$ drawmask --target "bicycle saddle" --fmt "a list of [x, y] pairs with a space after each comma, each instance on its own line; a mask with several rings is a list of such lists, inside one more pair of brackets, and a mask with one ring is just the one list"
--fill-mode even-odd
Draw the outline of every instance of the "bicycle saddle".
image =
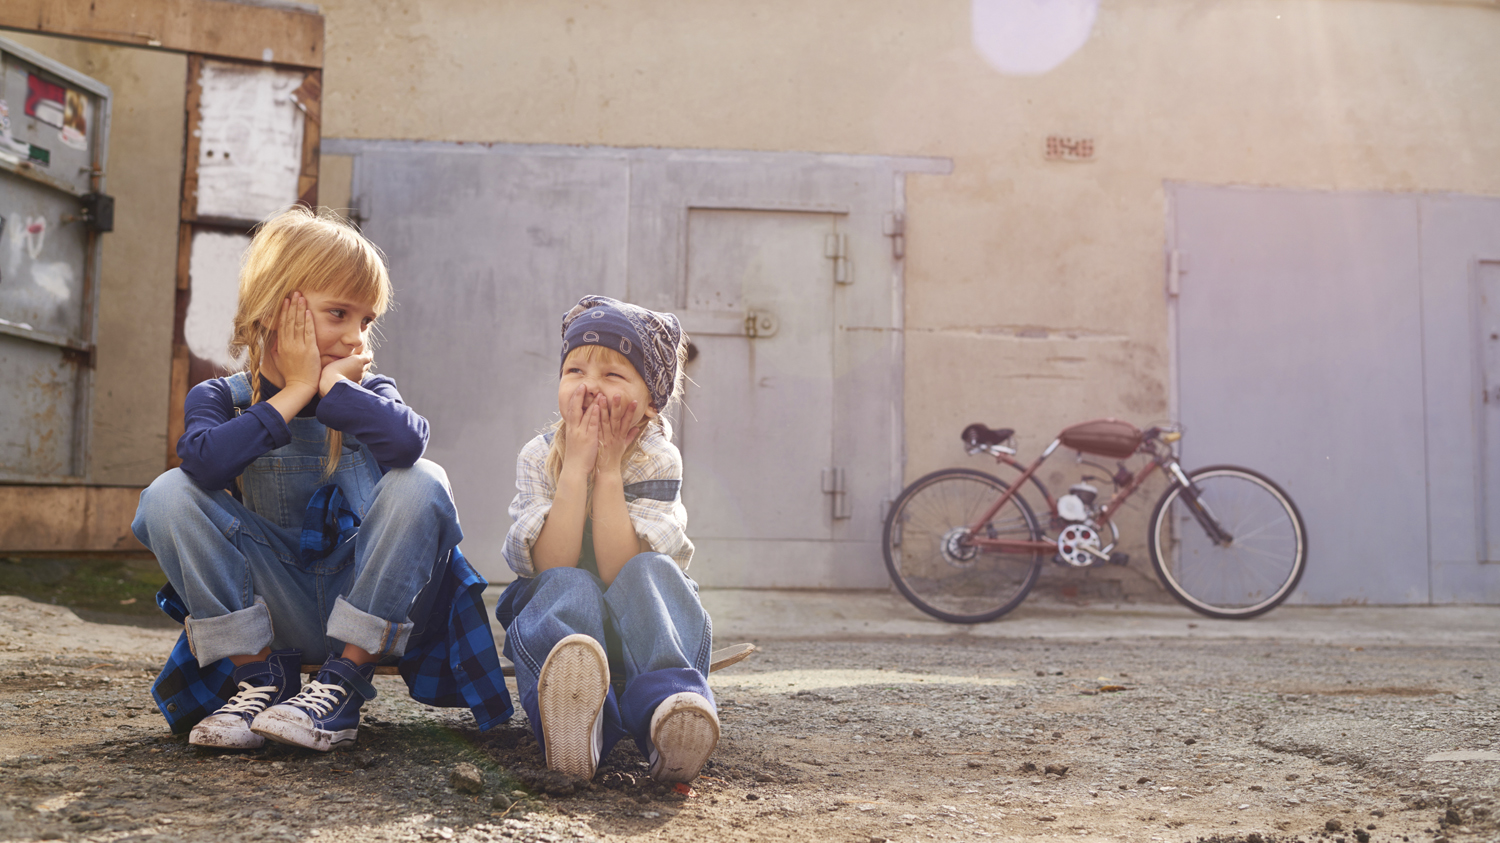
[[964, 429], [961, 435], [962, 440], [970, 447], [991, 446], [1003, 444], [1013, 436], [1015, 430], [1006, 428], [991, 428], [981, 423], [973, 423]]

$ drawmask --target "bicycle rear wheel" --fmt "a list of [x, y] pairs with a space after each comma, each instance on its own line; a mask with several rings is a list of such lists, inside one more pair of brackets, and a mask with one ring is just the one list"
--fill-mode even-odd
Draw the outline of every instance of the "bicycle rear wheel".
[[[883, 547], [886, 566], [895, 586], [914, 605], [931, 616], [953, 623], [974, 623], [993, 620], [1019, 605], [1034, 585], [1041, 571], [1041, 553], [1000, 553], [962, 544], [969, 528], [1009, 487], [991, 475], [968, 469], [947, 469], [928, 474], [908, 486], [893, 504], [884, 526]], [[1018, 495], [1011, 498], [984, 527], [985, 537], [1039, 540], [1042, 533], [1028, 504]]]
[[[1290, 497], [1274, 483], [1256, 472], [1233, 466], [1211, 466], [1188, 474], [1203, 509], [1194, 514], [1192, 497], [1176, 483], [1163, 494], [1152, 514], [1148, 539], [1153, 565], [1166, 588], [1182, 603], [1206, 616], [1238, 620], [1257, 616], [1279, 605], [1294, 590], [1305, 569], [1307, 542], [1305, 524]], [[1226, 543], [1215, 543], [1199, 517], [1211, 517], [1232, 538]]]

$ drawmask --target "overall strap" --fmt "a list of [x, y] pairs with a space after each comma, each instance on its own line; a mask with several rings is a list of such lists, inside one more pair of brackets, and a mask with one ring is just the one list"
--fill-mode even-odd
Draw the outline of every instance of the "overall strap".
[[236, 410], [243, 411], [251, 406], [252, 392], [248, 372], [239, 372], [224, 379], [230, 389]]

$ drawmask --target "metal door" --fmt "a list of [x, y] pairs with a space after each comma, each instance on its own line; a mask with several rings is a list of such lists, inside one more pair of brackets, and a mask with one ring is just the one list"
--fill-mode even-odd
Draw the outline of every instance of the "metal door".
[[1422, 299], [1417, 201], [1408, 196], [1173, 186], [1174, 229], [1178, 391], [1179, 417], [1187, 430], [1181, 446], [1186, 468], [1217, 463], [1240, 464], [1266, 473], [1291, 493], [1307, 522], [1310, 550], [1308, 570], [1291, 602], [1413, 603], [1429, 601], [1427, 460], [1425, 446]]
[[599, 293], [680, 314], [699, 354], [689, 366], [688, 409], [677, 417], [690, 536], [699, 546], [691, 574], [710, 586], [879, 587], [887, 582], [878, 556], [881, 504], [900, 488], [902, 178], [907, 171], [947, 172], [946, 161], [772, 153], [324, 140], [324, 154], [354, 154], [353, 203], [368, 235], [389, 255], [399, 305], [383, 319], [377, 370], [397, 378], [405, 398], [433, 424], [428, 456], [447, 468], [463, 518], [466, 551], [486, 577], [510, 578], [500, 555], [514, 489], [515, 456], [521, 445], [556, 417], [558, 325], [563, 312], [585, 293]]
[[1500, 517], [1500, 490], [1494, 482], [1500, 442], [1496, 435], [1494, 392], [1498, 373], [1492, 335], [1497, 331], [1495, 291], [1500, 283], [1500, 198], [1450, 195], [1415, 196], [1421, 223], [1422, 300], [1426, 475], [1431, 601], [1435, 603], [1500, 603], [1500, 558], [1495, 549]]
[[1500, 198], [1417, 194], [1323, 193], [1173, 185], [1172, 197], [1176, 347], [1179, 416], [1188, 428], [1182, 447], [1188, 463], [1235, 462], [1264, 470], [1288, 489], [1302, 509], [1310, 533], [1310, 567], [1294, 602], [1500, 603], [1500, 553], [1500, 303]]
[[487, 577], [509, 578], [500, 551], [511, 522], [506, 510], [515, 492], [515, 460], [521, 446], [557, 417], [559, 325], [563, 313], [583, 295], [594, 293], [626, 299], [624, 267], [628, 177], [624, 162], [599, 157], [486, 154], [481, 148], [454, 150], [450, 147], [438, 151], [362, 154], [355, 167], [355, 195], [366, 233], [387, 253], [398, 305], [381, 320], [382, 345], [376, 350], [377, 371], [395, 377], [405, 400], [430, 420], [433, 433], [426, 456], [447, 468], [462, 515], [466, 550]]
[[1477, 345], [1481, 384], [1480, 466], [1481, 484], [1482, 537], [1480, 561], [1500, 562], [1500, 262], [1478, 261], [1475, 274], [1476, 328], [1474, 335]]
[[823, 486], [833, 459], [833, 266], [825, 256], [825, 241], [836, 234], [836, 217], [825, 214], [693, 209], [688, 213], [686, 307], [681, 317], [697, 352], [686, 370], [692, 379], [680, 425], [684, 464], [692, 469], [682, 489], [694, 540], [708, 549], [719, 570], [775, 569], [782, 577], [793, 572], [830, 539], [834, 511]]
[[103, 185], [110, 98], [110, 88], [19, 45], [0, 38], [0, 482], [79, 482], [86, 475], [98, 282], [99, 228], [106, 228], [113, 209], [99, 198]]

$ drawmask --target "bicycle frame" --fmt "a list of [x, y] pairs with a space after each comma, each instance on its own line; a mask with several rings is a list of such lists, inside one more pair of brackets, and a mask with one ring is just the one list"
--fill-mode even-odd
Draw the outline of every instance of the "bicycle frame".
[[[1057, 516], [1057, 503], [1045, 486], [1034, 478], [1041, 465], [1061, 446], [1061, 439], [1052, 442], [1030, 466], [1026, 466], [1004, 452], [993, 452], [997, 461], [1022, 472], [1001, 497], [996, 500], [975, 523], [968, 527], [969, 535], [964, 543], [987, 550], [1006, 553], [1038, 553], [1053, 552], [1058, 548], [1055, 540], [1036, 541], [988, 538], [983, 536], [982, 529], [1007, 502], [1018, 493], [1021, 486], [1029, 480], [1043, 493], [1050, 515]], [[1131, 476], [1129, 483], [1118, 489], [1100, 509], [1096, 521], [1101, 526], [1108, 525], [1119, 508], [1145, 481], [1155, 471], [1162, 468], [1169, 458], [1163, 457], [1159, 452], [1151, 451], [1152, 460]], [[1169, 474], [1178, 475], [1177, 482], [1191, 488], [1178, 467], [1175, 471], [1167, 470]]]

